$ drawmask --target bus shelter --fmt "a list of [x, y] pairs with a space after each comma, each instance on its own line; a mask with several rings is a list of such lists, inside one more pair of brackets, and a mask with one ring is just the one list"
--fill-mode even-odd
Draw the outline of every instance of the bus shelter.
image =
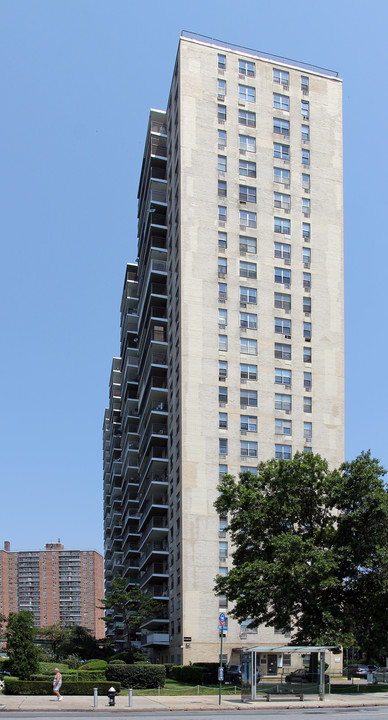
[[257, 665], [257, 655], [260, 653], [295, 653], [304, 654], [319, 653], [320, 659], [320, 664], [318, 682], [313, 682], [303, 685], [303, 693], [319, 693], [320, 699], [325, 700], [325, 651], [335, 649], [335, 646], [293, 646], [289, 645], [281, 646], [277, 645], [269, 646], [262, 645], [243, 648], [241, 655], [241, 670], [242, 674], [241, 685], [241, 698], [243, 702], [257, 699], [257, 687], [259, 684], [261, 692], [266, 692], [276, 693], [296, 691], [298, 689], [294, 686], [281, 684], [271, 681], [268, 685], [264, 682], [257, 683], [257, 676], [260, 669]]

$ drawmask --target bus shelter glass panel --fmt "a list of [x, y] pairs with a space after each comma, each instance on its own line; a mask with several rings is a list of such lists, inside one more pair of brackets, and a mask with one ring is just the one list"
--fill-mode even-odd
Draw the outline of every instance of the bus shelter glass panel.
[[241, 658], [241, 698], [242, 702], [250, 700], [252, 695], [252, 688], [251, 684], [252, 672], [252, 655], [251, 651], [246, 653], [242, 653]]

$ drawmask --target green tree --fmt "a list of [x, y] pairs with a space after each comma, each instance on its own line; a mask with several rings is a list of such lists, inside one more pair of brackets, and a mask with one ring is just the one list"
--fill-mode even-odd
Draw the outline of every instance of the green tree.
[[118, 627], [123, 629], [127, 647], [131, 651], [131, 638], [134, 632], [144, 623], [146, 619], [154, 615], [160, 614], [162, 607], [160, 603], [154, 600], [150, 594], [142, 590], [136, 585], [128, 585], [127, 580], [117, 574], [112, 584], [112, 591], [107, 593], [104, 600], [101, 600], [102, 604], [102, 608], [107, 613], [103, 619], [107, 626]]
[[[238, 483], [233, 476], [224, 476], [215, 506], [220, 515], [229, 515], [229, 528], [233, 547], [233, 567], [227, 576], [216, 578], [216, 592], [227, 596], [235, 604], [230, 614], [241, 621], [251, 617], [255, 626], [261, 623], [292, 631], [292, 642], [366, 647], [360, 627], [368, 628], [368, 649], [382, 631], [379, 644], [388, 650], [387, 615], [387, 548], [388, 496], [383, 481], [385, 471], [369, 453], [363, 453], [351, 463], [344, 463], [340, 469], [331, 471], [327, 462], [318, 455], [297, 452], [292, 461], [272, 460], [259, 464], [257, 476], [242, 472]], [[385, 607], [384, 618], [373, 620], [373, 608], [376, 603], [381, 610]]]
[[9, 658], [9, 666], [12, 674], [24, 680], [28, 680], [32, 674], [38, 671], [39, 663], [39, 653], [38, 649], [35, 645], [36, 630], [34, 626], [34, 622], [33, 613], [26, 611], [22, 611], [18, 613], [10, 613], [7, 620], [6, 636], [7, 646], [7, 651]]
[[58, 647], [57, 651], [60, 658], [64, 658], [74, 654], [85, 660], [99, 657], [99, 644], [87, 628], [75, 625], [64, 628], [64, 635]]
[[56, 661], [60, 659], [58, 652], [61, 645], [65, 640], [68, 634], [68, 628], [63, 628], [57, 624], [52, 625], [40, 628], [37, 633], [40, 640], [44, 642], [45, 648], [48, 648], [48, 655]]

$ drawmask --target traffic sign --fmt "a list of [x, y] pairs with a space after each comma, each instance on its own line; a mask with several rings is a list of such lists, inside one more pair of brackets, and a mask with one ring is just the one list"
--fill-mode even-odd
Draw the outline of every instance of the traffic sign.
[[221, 613], [219, 617], [219, 621], [221, 625], [224, 625], [226, 621], [226, 617], [224, 613]]

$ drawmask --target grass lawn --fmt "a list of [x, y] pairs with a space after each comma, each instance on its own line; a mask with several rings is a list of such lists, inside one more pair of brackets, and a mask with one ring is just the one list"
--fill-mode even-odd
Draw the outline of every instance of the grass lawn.
[[[219, 691], [219, 686], [206, 686], [190, 685], [178, 682], [172, 679], [166, 679], [165, 688], [156, 689], [133, 689], [133, 696], [151, 696], [160, 694], [161, 695], [176, 695], [185, 696], [201, 694], [202, 695], [218, 695]], [[240, 690], [238, 686], [235, 692], [235, 686], [227, 685], [228, 686], [222, 685], [222, 695], [234, 695], [235, 693], [239, 694]], [[126, 689], [122, 689], [120, 695], [128, 695], [128, 690]]]

